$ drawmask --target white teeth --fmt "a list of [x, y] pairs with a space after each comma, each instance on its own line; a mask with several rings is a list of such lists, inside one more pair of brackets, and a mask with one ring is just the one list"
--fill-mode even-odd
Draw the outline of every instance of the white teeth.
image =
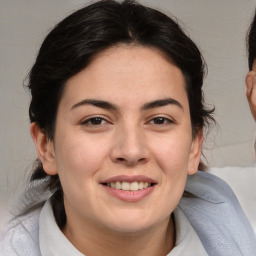
[[140, 181], [142, 182], [139, 182], [139, 188], [140, 190], [144, 188], [144, 182]]
[[147, 182], [143, 183], [143, 188], [147, 188], [149, 184], [150, 183]]
[[115, 182], [107, 183], [107, 186], [113, 188], [120, 190], [129, 191], [136, 191], [144, 189], [149, 187], [152, 185], [148, 182], [139, 181], [141, 182], [139, 182], [135, 181], [131, 183], [127, 182], [123, 182], [117, 181]]
[[137, 191], [139, 188], [138, 182], [132, 182], [130, 185], [130, 190], [133, 191]]
[[117, 181], [115, 184], [115, 188], [121, 190], [122, 189], [122, 185], [121, 182]]
[[130, 184], [127, 182], [122, 182], [122, 190], [126, 190], [124, 191], [130, 190]]

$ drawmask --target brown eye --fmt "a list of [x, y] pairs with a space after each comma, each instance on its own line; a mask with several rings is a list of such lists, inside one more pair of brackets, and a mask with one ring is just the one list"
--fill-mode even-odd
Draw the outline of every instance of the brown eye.
[[102, 125], [106, 123], [106, 120], [100, 117], [95, 117], [88, 119], [83, 122], [82, 123], [82, 124], [96, 126]]
[[172, 121], [164, 117], [155, 117], [157, 118], [153, 118], [150, 122], [152, 124], [158, 125], [162, 125], [170, 123], [172, 123]]

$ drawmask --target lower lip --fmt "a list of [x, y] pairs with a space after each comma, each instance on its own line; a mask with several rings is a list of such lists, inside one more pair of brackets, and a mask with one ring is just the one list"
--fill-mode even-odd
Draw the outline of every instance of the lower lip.
[[136, 202], [141, 200], [148, 196], [151, 192], [152, 193], [155, 187], [155, 185], [141, 190], [135, 191], [128, 191], [120, 190], [103, 185], [106, 191], [115, 197], [123, 201], [132, 202]]

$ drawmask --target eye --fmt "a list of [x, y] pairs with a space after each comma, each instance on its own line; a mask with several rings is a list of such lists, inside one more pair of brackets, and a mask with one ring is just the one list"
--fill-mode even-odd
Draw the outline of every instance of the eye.
[[94, 117], [87, 119], [82, 122], [83, 125], [94, 126], [98, 126], [106, 124], [107, 122], [104, 118], [100, 117]]
[[149, 121], [149, 124], [159, 125], [163, 125], [173, 123], [173, 121], [167, 118], [163, 117], [156, 117], [152, 119]]

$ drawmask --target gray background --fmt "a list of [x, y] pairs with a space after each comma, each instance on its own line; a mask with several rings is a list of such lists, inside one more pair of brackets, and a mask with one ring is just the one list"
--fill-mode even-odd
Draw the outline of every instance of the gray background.
[[[250, 114], [245, 95], [244, 79], [247, 71], [247, 65], [245, 41], [246, 32], [256, 6], [255, 0], [168, 0], [158, 1], [143, 0], [139, 2], [153, 6], [169, 14], [175, 15], [194, 41], [198, 44], [208, 65], [208, 74], [204, 84], [206, 100], [217, 107], [215, 118], [220, 125], [212, 130], [205, 145], [205, 152], [210, 166], [253, 166], [255, 160], [252, 148], [255, 126]], [[0, 0], [0, 84], [1, 88], [0, 99], [0, 115], [1, 119], [0, 132], [0, 209], [2, 213], [7, 200], [16, 188], [24, 181], [25, 173], [29, 170], [36, 155], [29, 132], [28, 106], [29, 102], [29, 95], [23, 87], [24, 80], [35, 58], [37, 52], [43, 39], [49, 31], [51, 27], [67, 15], [88, 3], [89, 1], [69, 0]]]

